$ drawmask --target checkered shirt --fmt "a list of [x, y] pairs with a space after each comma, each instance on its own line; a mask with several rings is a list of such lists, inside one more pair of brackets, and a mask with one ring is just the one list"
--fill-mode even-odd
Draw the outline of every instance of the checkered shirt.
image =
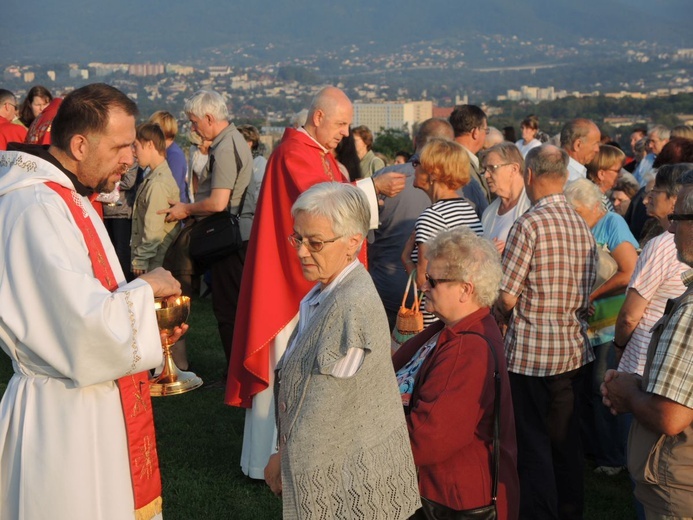
[[693, 268], [682, 274], [682, 279], [687, 288], [683, 295], [677, 299], [668, 301], [667, 310], [662, 318], [653, 328], [653, 334], [648, 353], [648, 361], [645, 371], [645, 380], [643, 386], [647, 392], [653, 393], [667, 398], [689, 408], [693, 407]]
[[563, 194], [552, 194], [541, 199], [515, 222], [508, 236], [503, 256], [503, 276], [500, 289], [518, 298], [512, 314], [505, 340], [508, 370], [513, 373], [541, 377], [564, 373], [579, 368], [595, 358], [587, 336], [587, 314], [591, 289], [596, 277], [597, 253], [595, 241], [585, 222], [568, 204]]

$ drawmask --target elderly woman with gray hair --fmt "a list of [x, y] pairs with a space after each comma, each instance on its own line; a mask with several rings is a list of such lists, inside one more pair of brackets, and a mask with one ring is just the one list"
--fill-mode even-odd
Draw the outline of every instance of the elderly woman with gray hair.
[[[594, 310], [588, 321], [589, 326], [588, 333], [596, 358], [595, 363], [589, 366], [591, 372], [585, 379], [585, 396], [582, 417], [586, 432], [584, 441], [587, 447], [591, 445], [597, 466], [596, 472], [611, 476], [621, 472], [625, 465], [625, 447], [619, 433], [623, 426], [622, 420], [614, 417], [601, 404], [600, 386], [607, 368], [615, 368], [617, 362], [612, 344], [617, 316], [625, 298], [625, 291], [636, 264], [638, 244], [623, 217], [605, 208], [603, 204], [603, 193], [591, 180], [581, 179], [568, 184], [565, 190], [566, 199], [582, 217], [590, 228], [597, 244], [601, 250], [598, 280], [603, 283], [593, 289], [590, 297]], [[604, 275], [602, 271], [605, 258], [610, 261], [611, 256], [616, 270]]]
[[271, 456], [265, 472], [265, 479], [274, 493], [283, 497], [283, 519], [341, 518], [352, 519], [407, 519], [420, 505], [416, 476], [407, 430], [391, 362], [388, 324], [384, 309], [369, 275], [356, 256], [369, 229], [370, 211], [365, 195], [356, 187], [339, 183], [320, 183], [305, 191], [293, 205], [294, 233], [287, 239], [295, 247], [305, 279], [318, 283], [301, 301], [299, 322], [277, 367], [274, 391], [277, 412], [278, 452]]
[[[419, 488], [425, 505], [414, 518], [429, 518], [427, 511], [431, 504], [459, 511], [488, 506], [492, 501], [494, 418], [495, 399], [499, 397], [499, 465], [496, 507], [499, 520], [517, 519], [519, 511], [519, 482], [516, 469], [517, 455], [513, 409], [501, 333], [490, 309], [498, 295], [501, 276], [500, 256], [493, 244], [465, 227], [439, 233], [427, 243], [426, 281], [422, 287], [426, 295], [426, 309], [440, 319], [400, 347], [393, 358], [405, 410], [414, 459], [419, 471]], [[499, 378], [500, 392], [497, 396], [494, 376]]]

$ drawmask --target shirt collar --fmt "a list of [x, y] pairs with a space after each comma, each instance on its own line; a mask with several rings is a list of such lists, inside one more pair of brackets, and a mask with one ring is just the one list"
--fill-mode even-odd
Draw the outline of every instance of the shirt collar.
[[299, 129], [298, 127], [298, 131], [306, 135], [307, 136], [320, 147], [320, 148], [325, 154], [329, 153], [329, 150], [323, 146], [312, 136], [306, 131], [304, 127], [300, 127]]
[[87, 197], [91, 196], [95, 191], [81, 183], [76, 176], [62, 165], [59, 160], [49, 153], [49, 145], [18, 145], [15, 149], [38, 157], [48, 162], [60, 170], [72, 183], [77, 193], [82, 196]]
[[682, 272], [681, 278], [683, 283], [686, 287], [690, 287], [693, 283], [693, 268], [686, 270], [683, 274]]

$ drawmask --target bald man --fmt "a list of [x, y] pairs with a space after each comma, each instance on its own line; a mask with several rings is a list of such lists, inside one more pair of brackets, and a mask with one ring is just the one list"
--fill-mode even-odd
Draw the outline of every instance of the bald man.
[[[295, 250], [286, 239], [293, 233], [291, 207], [300, 194], [314, 184], [331, 181], [349, 182], [341, 173], [331, 152], [348, 133], [353, 117], [352, 103], [339, 88], [327, 87], [320, 91], [311, 104], [305, 125], [297, 129], [287, 128], [280, 144], [270, 156], [259, 197], [244, 269], [236, 322], [246, 325], [235, 329], [226, 393], [226, 404], [247, 408], [241, 466], [244, 473], [252, 478], [263, 479], [265, 466], [276, 443], [272, 390], [275, 365], [283, 353], [290, 335], [298, 322], [299, 302], [314, 285], [304, 279]], [[371, 205], [371, 227], [378, 227], [378, 195], [393, 196], [404, 188], [405, 176], [398, 173], [390, 173], [377, 178], [357, 180], [357, 186], [365, 191]]]

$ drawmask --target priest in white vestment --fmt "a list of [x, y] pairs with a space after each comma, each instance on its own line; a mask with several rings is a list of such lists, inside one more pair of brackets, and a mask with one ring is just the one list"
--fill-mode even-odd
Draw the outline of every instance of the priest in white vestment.
[[[132, 152], [137, 107], [115, 88], [104, 85], [89, 85], [67, 95], [53, 124], [51, 147], [27, 146], [0, 155], [0, 347], [12, 360], [14, 372], [0, 404], [0, 518], [4, 520], [72, 520], [161, 518], [161, 497], [141, 508], [135, 506], [126, 424], [117, 380], [158, 366], [163, 358], [153, 302], [155, 296], [180, 295], [180, 286], [167, 271], [159, 268], [126, 285], [118, 259], [99, 215], [86, 197], [95, 191], [108, 191], [134, 161]], [[88, 248], [100, 242], [106, 257], [98, 260], [114, 279], [112, 292], [98, 279]], [[80, 127], [74, 112], [60, 120], [61, 112], [78, 104], [77, 111], [101, 107], [102, 128], [93, 128], [93, 117]], [[146, 475], [154, 472], [155, 446], [148, 441], [135, 463]], [[89, 240], [77, 222], [79, 216], [87, 224], [79, 224], [92, 231]]]

